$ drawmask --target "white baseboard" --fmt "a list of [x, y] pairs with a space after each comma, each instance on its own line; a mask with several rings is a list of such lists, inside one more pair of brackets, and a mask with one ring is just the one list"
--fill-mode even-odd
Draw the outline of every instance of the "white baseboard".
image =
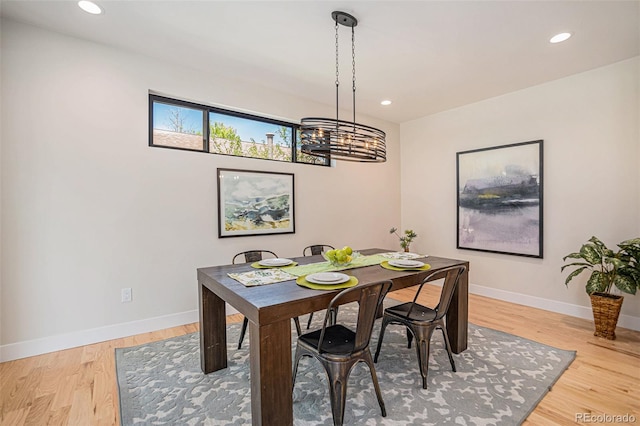
[[[194, 310], [180, 313], [86, 330], [0, 346], [0, 362], [4, 362], [95, 343], [169, 328], [199, 321], [199, 310]], [[592, 319], [592, 313], [590, 308], [497, 289], [470, 284], [470, 293], [505, 301], [586, 319]], [[627, 315], [621, 315], [617, 324], [621, 327], [640, 331], [640, 318]], [[238, 313], [235, 309], [227, 304], [227, 314]]]
[[[518, 304], [563, 314], [584, 319], [593, 320], [593, 316], [591, 308], [542, 298], [538, 297], [525, 295], [508, 291], [470, 284], [469, 289], [470, 293]], [[640, 317], [621, 314], [618, 321], [618, 326], [624, 328], [640, 331]]]
[[185, 312], [142, 320], [91, 329], [70, 333], [4, 345], [0, 346], [0, 363], [13, 360], [96, 343], [159, 330], [192, 323], [199, 321], [199, 310]]

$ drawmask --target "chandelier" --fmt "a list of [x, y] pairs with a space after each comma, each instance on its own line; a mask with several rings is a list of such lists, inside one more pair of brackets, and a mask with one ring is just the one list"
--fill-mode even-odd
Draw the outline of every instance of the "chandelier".
[[[356, 123], [355, 118], [356, 113], [355, 104], [356, 79], [355, 74], [355, 33], [354, 29], [358, 22], [356, 18], [349, 14], [339, 11], [334, 11], [331, 15], [335, 23], [336, 73], [336, 119], [315, 117], [303, 118], [300, 125], [301, 141], [301, 151], [308, 154], [328, 158], [333, 158], [340, 160], [362, 162], [386, 162], [385, 132], [372, 127]], [[338, 32], [339, 24], [344, 26], [351, 27], [352, 43], [352, 83], [353, 105], [353, 121], [339, 120], [339, 87]]]

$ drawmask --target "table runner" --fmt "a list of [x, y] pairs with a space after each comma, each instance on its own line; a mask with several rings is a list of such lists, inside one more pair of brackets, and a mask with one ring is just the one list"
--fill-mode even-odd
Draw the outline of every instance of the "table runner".
[[309, 275], [307, 274], [322, 272], [331, 272], [352, 269], [379, 264], [386, 259], [381, 254], [375, 254], [377, 255], [363, 256], [356, 257], [349, 265], [343, 266], [333, 266], [327, 261], [308, 264], [284, 268], [287, 272], [293, 275], [300, 276]]
[[343, 266], [335, 266], [327, 261], [319, 262], [303, 265], [265, 268], [256, 263], [251, 265], [257, 270], [241, 273], [229, 273], [228, 276], [247, 286], [257, 286], [271, 284], [295, 279], [312, 273], [341, 271], [346, 270], [381, 264], [389, 259], [414, 259], [427, 256], [414, 253], [398, 252], [389, 252], [385, 253], [377, 254], [366, 256], [357, 256], [349, 265]]

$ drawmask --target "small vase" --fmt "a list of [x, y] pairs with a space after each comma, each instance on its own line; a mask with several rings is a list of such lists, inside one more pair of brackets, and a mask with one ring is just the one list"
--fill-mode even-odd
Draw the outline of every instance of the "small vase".
[[410, 252], [410, 246], [409, 248], [408, 246], [404, 248], [404, 252]]

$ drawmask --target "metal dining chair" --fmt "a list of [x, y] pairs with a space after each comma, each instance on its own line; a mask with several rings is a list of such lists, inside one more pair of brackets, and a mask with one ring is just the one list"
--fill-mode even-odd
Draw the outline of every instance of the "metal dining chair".
[[[457, 287], [461, 276], [466, 270], [466, 266], [455, 266], [431, 273], [421, 283], [412, 302], [405, 303], [384, 309], [383, 318], [374, 361], [377, 362], [386, 327], [390, 324], [397, 324], [405, 326], [407, 330], [408, 348], [411, 348], [412, 338], [416, 338], [416, 349], [422, 381], [422, 388], [427, 390], [427, 382], [430, 342], [434, 330], [439, 329], [443, 332], [446, 349], [452, 369], [455, 373], [456, 369], [448, 336], [446, 331], [444, 318], [447, 314], [452, 297]], [[439, 303], [433, 308], [426, 307], [416, 302], [426, 282], [436, 278], [444, 277], [444, 283], [441, 291]]]
[[325, 244], [320, 244], [318, 245], [312, 245], [308, 246], [303, 249], [303, 256], [316, 255], [320, 255], [323, 251], [336, 249], [333, 246]]
[[[239, 258], [244, 258], [244, 263], [249, 263], [256, 262], [262, 260], [264, 255], [267, 254], [272, 256], [275, 258], [279, 257], [273, 252], [268, 250], [251, 250], [247, 251], [241, 252], [234, 256], [232, 260], [232, 264], [237, 264], [236, 260]], [[248, 325], [248, 319], [244, 317], [240, 335], [238, 345], [238, 349], [241, 349]], [[298, 317], [293, 318], [298, 336], [301, 334], [301, 328]]]
[[[386, 417], [386, 410], [379, 386], [369, 346], [377, 311], [392, 285], [392, 281], [380, 281], [346, 289], [342, 291], [332, 299], [327, 309], [322, 328], [305, 334], [298, 337], [295, 355], [293, 375], [293, 385], [295, 389], [295, 380], [300, 359], [305, 356], [316, 358], [323, 366], [327, 375], [330, 389], [331, 405], [334, 425], [343, 425], [348, 379], [352, 368], [359, 362], [365, 362], [369, 367], [375, 391], [383, 417]], [[332, 324], [332, 317], [337, 316], [337, 307], [341, 304], [352, 301], [355, 296], [359, 306], [355, 331], [339, 323]]]
[[[320, 255], [323, 251], [328, 250], [332, 250], [336, 249], [333, 246], [325, 244], [321, 244], [317, 245], [312, 245], [308, 246], [303, 249], [303, 256]], [[313, 318], [313, 311], [309, 316], [307, 326], [306, 328], [309, 329]]]

